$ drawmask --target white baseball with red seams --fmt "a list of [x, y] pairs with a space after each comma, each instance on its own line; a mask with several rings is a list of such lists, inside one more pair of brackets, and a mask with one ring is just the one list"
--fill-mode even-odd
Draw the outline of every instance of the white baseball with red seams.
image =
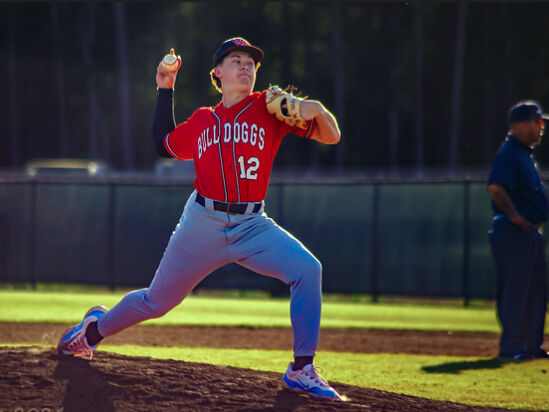
[[163, 68], [171, 72], [175, 71], [179, 68], [178, 59], [174, 54], [169, 54], [165, 55], [163, 59], [162, 60], [162, 64]]

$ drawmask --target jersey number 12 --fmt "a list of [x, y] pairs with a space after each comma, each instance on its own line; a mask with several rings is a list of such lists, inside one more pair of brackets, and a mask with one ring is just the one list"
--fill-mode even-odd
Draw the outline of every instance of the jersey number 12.
[[[243, 179], [253, 180], [257, 180], [257, 170], [260, 164], [258, 157], [250, 157], [245, 163], [245, 159], [243, 155], [238, 157], [238, 161], [240, 168], [240, 178]], [[249, 165], [246, 170], [246, 164]]]

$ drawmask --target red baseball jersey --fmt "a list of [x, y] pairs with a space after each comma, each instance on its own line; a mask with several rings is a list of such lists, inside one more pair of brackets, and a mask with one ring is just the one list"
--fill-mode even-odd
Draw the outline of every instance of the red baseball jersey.
[[215, 108], [205, 107], [198, 109], [184, 122], [180, 124], [164, 138], [164, 143], [167, 150], [177, 160], [194, 159], [196, 177], [194, 188], [205, 197], [224, 202], [259, 202], [263, 200], [267, 191], [273, 162], [283, 137], [291, 132], [303, 137], [309, 138], [315, 126], [314, 120], [307, 122], [307, 129], [292, 127], [278, 120], [275, 115], [268, 113], [266, 106], [266, 91], [256, 92], [229, 108], [225, 108], [221, 101]]

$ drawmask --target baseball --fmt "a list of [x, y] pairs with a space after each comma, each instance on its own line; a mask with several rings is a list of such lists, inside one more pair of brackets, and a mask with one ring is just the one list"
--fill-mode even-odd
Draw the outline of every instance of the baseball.
[[178, 57], [173, 54], [168, 54], [166, 55], [165, 55], [162, 61], [162, 64], [163, 68], [167, 70], [172, 72], [177, 70], [178, 68]]

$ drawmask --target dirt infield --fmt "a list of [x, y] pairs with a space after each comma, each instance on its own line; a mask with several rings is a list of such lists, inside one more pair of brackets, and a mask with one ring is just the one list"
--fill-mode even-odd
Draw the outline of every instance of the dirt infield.
[[[321, 329], [319, 350], [364, 353], [402, 353], [436, 355], [469, 356], [497, 356], [498, 335], [493, 333], [400, 331], [351, 329]], [[287, 328], [245, 328], [211, 327], [147, 326], [140, 325], [128, 329], [115, 336], [105, 339], [104, 344], [133, 344], [147, 346], [170, 346], [277, 349], [292, 350], [292, 337], [291, 330]], [[56, 324], [12, 323], [0, 323], [0, 341], [10, 343], [38, 343], [55, 345], [61, 333], [70, 325]]]
[[[333, 383], [334, 387], [350, 399], [346, 402], [321, 401], [282, 390], [280, 386], [281, 373], [261, 372], [232, 367], [225, 367], [170, 360], [130, 357], [99, 351], [92, 362], [73, 358], [59, 358], [53, 348], [59, 336], [68, 325], [50, 324], [0, 323], [0, 341], [11, 343], [38, 343], [52, 345], [52, 348], [34, 347], [0, 347], [0, 411], [152, 411], [338, 411], [492, 411], [508, 409], [483, 408], [407, 396], [371, 389]], [[350, 330], [322, 330], [320, 350], [326, 350], [368, 353], [407, 353], [485, 356], [495, 356], [498, 336], [494, 334]], [[104, 341], [110, 345], [127, 343], [155, 346], [199, 346], [233, 348], [291, 349], [291, 331], [286, 329], [221, 328], [136, 326]]]

